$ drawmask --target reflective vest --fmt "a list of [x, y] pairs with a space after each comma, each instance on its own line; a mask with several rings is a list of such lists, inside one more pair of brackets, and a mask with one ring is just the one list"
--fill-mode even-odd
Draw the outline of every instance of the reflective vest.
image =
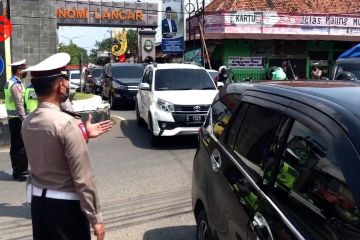
[[30, 85], [26, 88], [24, 96], [24, 100], [26, 107], [26, 113], [28, 114], [34, 111], [38, 107], [38, 103], [37, 96], [34, 89], [32, 85]]
[[[21, 84], [23, 87], [23, 85], [14, 75], [10, 80], [5, 83], [4, 88], [5, 101], [5, 105], [7, 112], [8, 118], [10, 118], [19, 117], [17, 112], [16, 105], [13, 98], [11, 90], [14, 84]], [[22, 92], [23, 96], [24, 94], [24, 90]], [[22, 88], [23, 90], [24, 88], [24, 87]]]

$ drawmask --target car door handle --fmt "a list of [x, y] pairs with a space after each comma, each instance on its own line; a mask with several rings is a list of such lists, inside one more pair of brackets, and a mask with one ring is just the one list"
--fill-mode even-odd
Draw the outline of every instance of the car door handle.
[[221, 167], [221, 163], [222, 164], [220, 152], [216, 149], [214, 149], [210, 157], [211, 159], [211, 163], [213, 171], [217, 173], [217, 171], [218, 173]]
[[270, 227], [267, 222], [265, 218], [258, 212], [256, 212], [250, 224], [252, 229], [255, 233], [257, 237], [258, 240], [273, 240], [273, 238]]

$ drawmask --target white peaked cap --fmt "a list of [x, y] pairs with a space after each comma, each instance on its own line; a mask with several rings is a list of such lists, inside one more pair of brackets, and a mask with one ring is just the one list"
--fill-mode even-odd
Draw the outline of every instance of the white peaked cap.
[[18, 66], [26, 64], [26, 59], [23, 59], [23, 60], [11, 63], [10, 66]]
[[65, 53], [57, 53], [47, 58], [41, 62], [33, 66], [31, 66], [24, 70], [26, 72], [46, 72], [64, 68], [70, 61], [71, 58], [69, 54]]

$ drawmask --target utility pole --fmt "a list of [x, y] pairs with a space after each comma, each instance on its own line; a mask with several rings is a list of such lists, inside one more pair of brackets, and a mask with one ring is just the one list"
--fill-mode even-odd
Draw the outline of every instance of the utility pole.
[[80, 73], [80, 90], [81, 94], [83, 92], [82, 81], [81, 74], [82, 76], [83, 67], [83, 63], [82, 54], [83, 53], [79, 52], [79, 57], [78, 55], [79, 59]]

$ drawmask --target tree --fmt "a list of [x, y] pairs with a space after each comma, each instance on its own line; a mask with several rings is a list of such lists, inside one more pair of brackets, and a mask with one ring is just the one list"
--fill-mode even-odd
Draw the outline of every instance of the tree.
[[[107, 61], [104, 59], [98, 59], [96, 54], [100, 51], [106, 51], [111, 52], [112, 45], [116, 43], [116, 39], [106, 38], [101, 41], [96, 41], [95, 44], [95, 48], [90, 51], [89, 59], [92, 63], [100, 65], [104, 65]], [[137, 30], [129, 29], [127, 32], [128, 49], [131, 53], [132, 54], [137, 54], [138, 48], [138, 34]]]
[[75, 44], [71, 41], [70, 41], [69, 45], [66, 45], [62, 43], [59, 44], [58, 52], [63, 52], [67, 53], [71, 56], [71, 60], [69, 64], [70, 65], [79, 65], [79, 55], [82, 54], [83, 64], [87, 64], [89, 62], [89, 58], [86, 49], [80, 47]]

